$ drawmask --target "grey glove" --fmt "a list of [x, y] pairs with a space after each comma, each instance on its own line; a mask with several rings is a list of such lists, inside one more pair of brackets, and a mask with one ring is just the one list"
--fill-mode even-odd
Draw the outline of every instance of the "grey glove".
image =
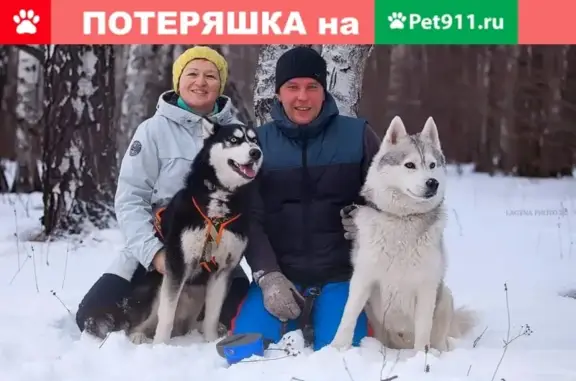
[[356, 205], [352, 204], [345, 207], [340, 210], [340, 215], [342, 219], [342, 224], [345, 230], [344, 237], [349, 240], [353, 240], [356, 236], [357, 228], [354, 222], [354, 216], [357, 212], [358, 209]]
[[298, 292], [294, 284], [287, 279], [282, 273], [275, 271], [264, 275], [257, 281], [263, 293], [264, 305], [267, 311], [281, 320], [284, 321], [296, 319], [301, 313], [300, 303], [304, 303], [304, 298]]

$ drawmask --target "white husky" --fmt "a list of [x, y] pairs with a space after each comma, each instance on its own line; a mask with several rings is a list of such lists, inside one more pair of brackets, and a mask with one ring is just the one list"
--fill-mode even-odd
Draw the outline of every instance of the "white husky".
[[446, 217], [443, 205], [446, 177], [445, 160], [434, 120], [430, 116], [420, 134], [408, 135], [401, 119], [395, 116], [388, 129], [379, 150], [372, 162], [362, 192], [368, 205], [358, 207], [353, 214], [355, 223], [358, 229], [352, 252], [352, 261], [354, 268], [348, 299], [340, 325], [331, 346], [341, 349], [350, 348], [357, 319], [365, 307], [376, 337], [388, 348], [424, 350], [427, 346], [441, 351], [450, 350], [449, 337], [460, 337], [474, 326], [474, 314], [463, 309], [454, 310], [451, 292], [444, 282], [446, 267], [446, 257], [443, 244], [443, 233], [446, 223]]

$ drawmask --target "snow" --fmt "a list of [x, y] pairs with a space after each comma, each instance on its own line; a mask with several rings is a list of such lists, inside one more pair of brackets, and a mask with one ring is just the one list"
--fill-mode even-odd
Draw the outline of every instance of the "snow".
[[[567, 381], [576, 379], [576, 300], [561, 295], [571, 289], [576, 289], [576, 229], [571, 226], [576, 216], [576, 180], [536, 180], [485, 176], [471, 173], [468, 168], [460, 177], [451, 169], [447, 201], [451, 213], [446, 239], [450, 262], [446, 283], [452, 288], [458, 306], [465, 304], [479, 312], [481, 321], [473, 334], [456, 342], [456, 350], [440, 355], [386, 350], [386, 366], [382, 372], [383, 356], [373, 338], [365, 339], [361, 347], [342, 353], [326, 348], [318, 352], [290, 356], [279, 350], [269, 350], [267, 362], [256, 357], [230, 367], [217, 354], [213, 344], [201, 343], [197, 333], [177, 340], [170, 346], [132, 345], [120, 334], [112, 334], [103, 344], [79, 334], [73, 315], [82, 296], [105, 269], [121, 247], [121, 236], [118, 230], [95, 231], [80, 242], [66, 241], [48, 243], [34, 242], [42, 210], [41, 195], [0, 195], [0, 274], [0, 380], [12, 381], [123, 380], [235, 380], [374, 381], [397, 375], [397, 380], [536, 381]], [[503, 343], [508, 331], [505, 284], [508, 288], [511, 338], [519, 333], [522, 325], [528, 324], [533, 332], [530, 336], [520, 336], [510, 344], [495, 377], [494, 372], [503, 352]], [[486, 329], [475, 349], [472, 342]], [[424, 372], [426, 362], [430, 368], [429, 374]]]

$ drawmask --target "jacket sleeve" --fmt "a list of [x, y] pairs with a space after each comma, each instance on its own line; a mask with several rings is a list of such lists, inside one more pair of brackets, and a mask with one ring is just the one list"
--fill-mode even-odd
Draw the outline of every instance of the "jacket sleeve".
[[251, 202], [249, 237], [249, 241], [245, 256], [247, 262], [251, 269], [254, 278], [257, 282], [262, 275], [274, 271], [280, 271], [276, 256], [264, 228], [264, 209], [259, 179], [253, 188]]
[[145, 121], [138, 127], [122, 160], [115, 199], [115, 210], [119, 226], [125, 240], [127, 251], [139, 261], [144, 267], [148, 269], [154, 256], [164, 245], [154, 236], [154, 230], [152, 220], [153, 216], [151, 202], [152, 193], [160, 171], [157, 146], [149, 121]]
[[363, 151], [364, 151], [361, 170], [362, 172], [361, 177], [362, 185], [365, 181], [368, 170], [372, 163], [374, 157], [379, 150], [381, 143], [382, 139], [380, 139], [370, 125], [367, 122], [364, 131]]

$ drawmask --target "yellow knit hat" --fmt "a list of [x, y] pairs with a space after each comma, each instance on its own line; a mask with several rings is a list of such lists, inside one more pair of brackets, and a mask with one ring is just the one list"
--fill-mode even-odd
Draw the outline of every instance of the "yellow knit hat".
[[195, 59], [205, 59], [213, 63], [218, 68], [221, 83], [220, 90], [220, 94], [224, 93], [224, 88], [227, 80], [228, 72], [228, 64], [224, 57], [214, 50], [206, 46], [195, 46], [182, 53], [174, 62], [172, 71], [173, 77], [173, 87], [175, 92], [178, 93], [179, 81], [185, 66], [191, 61]]

